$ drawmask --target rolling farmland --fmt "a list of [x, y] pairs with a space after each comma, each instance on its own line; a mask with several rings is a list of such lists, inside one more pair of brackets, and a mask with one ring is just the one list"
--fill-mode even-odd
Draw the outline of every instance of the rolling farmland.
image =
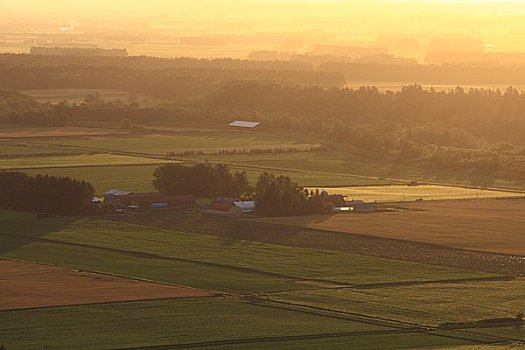
[[[445, 347], [495, 341], [495, 335], [428, 331], [417, 328], [409, 329], [397, 320], [385, 320], [362, 309], [356, 309], [345, 315], [336, 303], [325, 310], [316, 310], [308, 300], [297, 307], [275, 304], [279, 298], [289, 299], [320, 295], [328, 303], [332, 303], [331, 295], [366, 291], [367, 285], [385, 284], [384, 291], [411, 293], [405, 282], [429, 288], [425, 291], [439, 302], [446, 302], [439, 288], [445, 281], [458, 280], [453, 286], [484, 285], [491, 283], [502, 283], [501, 292], [507, 282], [489, 282], [501, 276], [477, 271], [399, 261], [332, 250], [307, 248], [207, 235], [199, 232], [202, 227], [187, 223], [185, 231], [162, 228], [157, 225], [123, 223], [126, 217], [102, 218], [68, 218], [36, 219], [33, 215], [0, 211], [0, 256], [53, 265], [52, 270], [65, 268], [86, 271], [81, 274], [100, 273], [110, 274], [123, 281], [129, 278], [158, 282], [178, 288], [185, 286], [212, 291], [212, 296], [201, 299], [173, 299], [66, 306], [29, 310], [0, 311], [0, 325], [10, 323], [9, 329], [0, 329], [3, 341], [15, 349], [30, 349], [40, 343], [59, 349], [68, 349], [76, 337], [82, 337], [91, 348], [95, 344], [102, 349], [163, 345], [176, 345], [182, 347], [198, 347], [205, 344], [211, 348], [296, 348], [314, 349], [329, 344], [336, 349], [351, 345], [356, 349], [370, 349], [387, 346], [393, 349], [408, 349], [415, 346]], [[519, 305], [510, 303], [508, 307], [491, 311], [492, 304], [484, 304], [483, 316], [497, 316]], [[110, 331], [101, 338], [97, 326], [84, 328], [95, 320]], [[194, 329], [191, 333], [165, 331]], [[407, 309], [417, 314], [417, 308], [407, 305]], [[455, 311], [457, 319], [465, 319], [460, 312]], [[197, 331], [204, 326], [207, 332]], [[521, 289], [516, 288], [516, 299]], [[144, 319], [151, 320], [144, 326]], [[129, 219], [141, 219], [132, 215]], [[54, 319], [52, 328], [49, 319]]]
[[[478, 320], [515, 315], [522, 307], [521, 277], [525, 270], [519, 259], [523, 251], [520, 240], [522, 201], [478, 200], [427, 201], [431, 199], [451, 199], [510, 195], [506, 192], [489, 192], [446, 186], [399, 186], [407, 179], [419, 178], [418, 169], [383, 162], [367, 163], [366, 157], [343, 157], [337, 150], [311, 151], [305, 148], [319, 146], [318, 140], [263, 132], [252, 133], [209, 129], [167, 129], [157, 135], [130, 135], [119, 129], [93, 129], [43, 130], [20, 130], [0, 144], [0, 154], [11, 155], [0, 160], [0, 169], [18, 169], [33, 175], [48, 174], [84, 179], [94, 184], [98, 194], [113, 188], [144, 192], [152, 191], [152, 174], [157, 165], [169, 162], [226, 162], [232, 169], [246, 171], [252, 184], [263, 171], [289, 175], [296, 181], [312, 188], [334, 186], [333, 191], [375, 201], [426, 200], [406, 205], [399, 212], [364, 215], [313, 216], [235, 221], [182, 212], [110, 215], [99, 217], [38, 219], [33, 215], [0, 210], [0, 257], [21, 261], [17, 264], [39, 263], [38, 269], [15, 275], [2, 268], [0, 278], [12, 281], [3, 292], [12, 296], [31, 279], [34, 288], [26, 296], [35, 300], [35, 310], [19, 310], [20, 305], [5, 297], [15, 310], [0, 310], [0, 340], [11, 350], [44, 347], [69, 349], [75, 337], [85, 339], [86, 346], [104, 349], [162, 346], [166, 347], [226, 349], [325, 349], [364, 349], [452, 348], [523, 340], [520, 331], [505, 328], [444, 331], [427, 328], [431, 319], [437, 322]], [[294, 147], [297, 151], [244, 154], [241, 150]], [[70, 290], [53, 291], [54, 282], [72, 281]], [[472, 292], [457, 307], [452, 303], [464, 289]], [[185, 151], [209, 153], [204, 155], [183, 155]], [[78, 298], [78, 306], [74, 299], [60, 296], [65, 292]], [[462, 249], [486, 250], [467, 255]], [[167, 161], [166, 152], [180, 154]], [[102, 338], [98, 326], [109, 330]], [[224, 150], [235, 151], [230, 154], [216, 154]], [[497, 233], [498, 243], [488, 233]], [[87, 329], [82, 325], [98, 324]]]

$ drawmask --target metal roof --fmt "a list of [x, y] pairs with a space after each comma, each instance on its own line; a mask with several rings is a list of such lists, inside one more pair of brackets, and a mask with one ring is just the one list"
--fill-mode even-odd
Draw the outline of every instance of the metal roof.
[[122, 196], [128, 195], [132, 193], [131, 192], [119, 190], [111, 190], [107, 192], [106, 191], [105, 195]]
[[253, 128], [261, 124], [260, 122], [248, 121], [233, 121], [233, 122], [228, 125], [230, 126], [247, 128]]
[[254, 211], [255, 209], [255, 201], [237, 201], [233, 202], [234, 205], [243, 210], [243, 212]]

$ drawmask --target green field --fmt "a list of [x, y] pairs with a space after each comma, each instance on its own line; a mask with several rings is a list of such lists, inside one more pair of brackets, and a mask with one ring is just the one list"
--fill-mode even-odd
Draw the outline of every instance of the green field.
[[[525, 182], [493, 177], [486, 177], [466, 172], [443, 171], [431, 169], [431, 164], [423, 164], [405, 163], [376, 155], [361, 149], [352, 148], [344, 152], [336, 150], [292, 153], [268, 154], [224, 155], [210, 155], [205, 157], [210, 161], [225, 162], [241, 166], [249, 166], [264, 169], [270, 169], [274, 172], [283, 171], [307, 174], [311, 176], [327, 175], [333, 178], [339, 178], [338, 185], [331, 181], [326, 182], [325, 178], [320, 178], [317, 183], [309, 183], [298, 182], [304, 186], [315, 187], [341, 187], [357, 185], [379, 185], [396, 183], [403, 184], [413, 181], [439, 183], [466, 186], [477, 185], [483, 187], [497, 187], [521, 190], [525, 190]], [[346, 184], [344, 178], [348, 179]]]
[[[318, 249], [310, 249], [213, 236], [193, 232], [190, 223], [186, 232], [122, 222], [123, 216], [102, 218], [62, 218], [36, 219], [34, 215], [0, 210], [0, 257], [50, 264], [85, 271], [99, 272], [177, 285], [182, 285], [221, 292], [210, 298], [98, 304], [11, 311], [0, 311], [0, 343], [5, 343], [9, 350], [42, 348], [57, 349], [105, 349], [165, 345], [202, 348], [200, 342], [210, 342], [208, 349], [379, 349], [445, 348], [493, 340], [498, 337], [490, 332], [401, 331], [399, 322], [412, 315], [412, 322], [425, 324], [425, 315], [438, 321], [452, 319], [469, 320], [465, 312], [485, 317], [505, 315], [523, 304], [522, 281], [445, 284], [417, 284], [412, 287], [405, 286], [362, 289], [363, 285], [371, 283], [436, 281], [446, 279], [491, 277], [495, 275], [477, 272]], [[476, 298], [464, 292], [462, 301], [469, 304], [453, 309], [452, 300], [464, 290], [476, 291]], [[303, 309], [267, 301], [272, 299], [328, 309], [323, 311], [313, 308]], [[507, 339], [519, 339], [520, 335], [507, 330]], [[355, 301], [346, 295], [361, 294], [361, 299]], [[195, 232], [200, 232], [199, 220], [195, 216]], [[140, 221], [142, 215], [129, 217]], [[391, 317], [395, 322], [384, 321]]]
[[[59, 168], [29, 169], [24, 170], [25, 173], [32, 175], [42, 174], [60, 176], [83, 179], [91, 183], [94, 187], [97, 193], [101, 194], [111, 189], [120, 189], [135, 192], [149, 192], [154, 191], [152, 183], [154, 171], [159, 165], [140, 165], [128, 166], [124, 165], [122, 166], [100, 166]], [[328, 173], [312, 173], [291, 171], [269, 170], [277, 174], [289, 176], [302, 185], [307, 186], [314, 186], [320, 182], [324, 184], [335, 186], [342, 185], [366, 185], [379, 183], [377, 181], [358, 178], [348, 176], [332, 175]], [[265, 170], [233, 166], [231, 166], [232, 171], [245, 171], [251, 184], [255, 184], [258, 176]]]
[[112, 189], [118, 189], [127, 190], [133, 192], [154, 192], [153, 183], [153, 172], [160, 165], [139, 165], [125, 166], [104, 166], [84, 167], [62, 168], [34, 169], [28, 169], [23, 171], [30, 175], [36, 175], [41, 174], [59, 176], [65, 176], [73, 178], [82, 179], [91, 183], [94, 187], [97, 194], [102, 194]]
[[[413, 181], [453, 184], [464, 186], [476, 185], [525, 190], [522, 182], [495, 178], [480, 177], [474, 174], [431, 170], [427, 166], [396, 162], [391, 159], [367, 153], [360, 149], [349, 148], [343, 151], [328, 143], [326, 151], [242, 154], [214, 154], [222, 150], [242, 150], [292, 147], [301, 149], [324, 144], [319, 139], [312, 137], [303, 137], [262, 130], [207, 129], [189, 128], [160, 129], [149, 135], [124, 135], [125, 130], [114, 127], [106, 130], [94, 128], [91, 136], [88, 129], [58, 130], [60, 137], [45, 137], [45, 133], [37, 137], [25, 136], [17, 139], [17, 145], [10, 144], [2, 153], [29, 154], [50, 150], [54, 153], [103, 153], [110, 152], [121, 158], [109, 160], [93, 155], [88, 159], [81, 159], [88, 156], [16, 158], [0, 160], [0, 169], [42, 169], [37, 172], [32, 170], [30, 174], [62, 175], [89, 180], [99, 193], [115, 188], [133, 191], [151, 191], [151, 167], [138, 168], [122, 167], [128, 165], [156, 164], [162, 161], [155, 159], [147, 160], [149, 156], [161, 157], [172, 151], [183, 161], [189, 163], [206, 161], [227, 163], [232, 169], [246, 171], [252, 184], [256, 182], [259, 175], [265, 171], [289, 176], [302, 186], [316, 188], [402, 184]], [[434, 187], [421, 193], [402, 191], [405, 193], [394, 194], [389, 192], [386, 196], [388, 200], [395, 196], [394, 200], [431, 199], [473, 197], [473, 193], [451, 193], [452, 189]], [[369, 198], [382, 200], [385, 196], [377, 188]], [[203, 151], [205, 155], [179, 155], [189, 151]], [[121, 168], [107, 169], [107, 165], [119, 166]], [[78, 166], [89, 166], [89, 169], [77, 169]], [[359, 191], [354, 195], [363, 197]]]
[[[463, 199], [486, 198], [500, 198], [518, 196], [521, 194], [511, 192], [491, 190], [433, 185], [420, 185], [416, 186], [398, 185], [391, 185], [389, 186], [374, 186], [352, 187], [334, 187], [320, 188], [331, 194], [341, 194], [348, 197], [348, 199], [358, 199], [370, 202], [406, 202], [422, 200], [442, 200]], [[309, 188], [309, 190], [315, 190], [315, 188]]]
[[113, 251], [94, 247], [73, 245], [66, 245], [51, 241], [42, 241], [18, 237], [0, 235], [1, 246], [0, 256], [8, 258], [32, 262], [41, 263], [87, 271], [97, 271], [122, 276], [142, 279], [177, 285], [186, 285], [202, 289], [232, 293], [239, 293], [264, 292], [306, 289], [307, 285], [297, 283], [294, 279], [250, 271], [244, 271], [233, 267], [212, 265], [189, 261], [159, 257], [150, 255], [141, 255], [123, 251]]
[[0, 156], [7, 155], [13, 156], [30, 155], [34, 155], [52, 153], [61, 153], [61, 151], [57, 151], [54, 147], [41, 147], [33, 146], [33, 147], [20, 144], [9, 143], [5, 143], [0, 141]]
[[170, 152], [183, 152], [187, 150], [200, 150], [206, 152], [214, 152], [224, 149], [241, 149], [285, 147], [306, 147], [311, 145], [295, 138], [268, 133], [219, 130], [205, 130], [203, 131], [183, 131], [170, 135], [160, 135], [125, 137], [100, 137], [69, 139], [58, 139], [38, 140], [39, 144], [94, 150], [135, 152], [158, 155], [164, 155]]
[[251, 269], [259, 272], [280, 274], [293, 279], [319, 280], [350, 284], [361, 284], [420, 281], [444, 280], [493, 276], [484, 273], [359, 255], [345, 253], [284, 246], [250, 241], [234, 240], [212, 236], [182, 232], [98, 219], [84, 219], [71, 221], [58, 218], [48, 220], [44, 223], [35, 222], [36, 226], [31, 227], [27, 220], [3, 220], [0, 232], [7, 233], [21, 237], [42, 237], [56, 241], [135, 252], [147, 253], [169, 258], [176, 258], [238, 268]]
[[0, 312], [0, 325], [9, 325], [8, 329], [0, 329], [1, 340], [10, 350], [35, 349], [105, 349], [176, 344], [183, 344], [236, 339], [269, 338], [279, 336], [295, 336], [309, 334], [325, 334], [343, 332], [355, 332], [389, 330], [383, 327], [285, 310], [255, 306], [230, 299], [220, 299], [214, 298], [199, 300], [170, 300], [160, 301], [119, 303], [66, 307], [46, 308], [38, 310], [24, 310]]
[[46, 168], [79, 167], [99, 165], [111, 166], [118, 165], [134, 165], [161, 164], [169, 162], [165, 160], [121, 155], [108, 154], [95, 154], [73, 155], [69, 155], [46, 157], [28, 157], [8, 159], [0, 159], [0, 170], [14, 170], [29, 169]]
[[[272, 295], [272, 299], [354, 313], [414, 324], [420, 324], [434, 326], [449, 322], [472, 322], [477, 320], [509, 317], [513, 317], [520, 312], [525, 312], [525, 278], [510, 281], [450, 284], [451, 283], [410, 286], [387, 287], [372, 289], [349, 289], [290, 292]], [[520, 336], [525, 337], [525, 329]]]

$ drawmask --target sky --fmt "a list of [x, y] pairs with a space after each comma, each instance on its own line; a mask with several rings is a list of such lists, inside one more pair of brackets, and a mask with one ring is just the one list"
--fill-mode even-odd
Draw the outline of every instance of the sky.
[[219, 35], [251, 35], [255, 33], [296, 33], [304, 43], [318, 43], [324, 40], [335, 45], [387, 46], [394, 53], [415, 52], [423, 48], [431, 50], [435, 48], [494, 51], [493, 52], [525, 52], [525, 1], [469, 0], [259, 0], [151, 0], [147, 1], [117, 0], [19, 0], [15, 1], [0, 1], [1, 29], [25, 25], [36, 31], [51, 30], [66, 26], [86, 31], [96, 28], [103, 30], [122, 30], [133, 32], [196, 36]]

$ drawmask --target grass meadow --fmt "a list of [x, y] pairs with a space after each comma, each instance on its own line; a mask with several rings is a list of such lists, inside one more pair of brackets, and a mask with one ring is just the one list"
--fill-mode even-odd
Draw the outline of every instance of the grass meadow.
[[29, 157], [6, 159], [0, 159], [0, 170], [19, 170], [26, 169], [49, 168], [65, 168], [91, 166], [140, 165], [162, 164], [170, 161], [158, 159], [120, 155], [106, 153], [104, 154], [95, 154], [69, 155], [45, 157]]
[[10, 349], [18, 350], [42, 348], [57, 349], [120, 349], [128, 347], [171, 345], [238, 339], [264, 338], [345, 332], [359, 332], [388, 330], [384, 327], [272, 308], [260, 307], [230, 299], [206, 298], [201, 300], [195, 299], [118, 303], [24, 310], [0, 312], [0, 324], [9, 324], [9, 328], [0, 330], [2, 341]]
[[525, 312], [525, 278], [507, 281], [487, 282], [441, 283], [407, 286], [401, 286], [366, 289], [347, 288], [341, 289], [288, 292], [272, 295], [271, 299], [345, 312], [356, 313], [373, 317], [421, 325], [436, 326], [442, 323], [453, 322], [469, 322], [486, 319], [513, 317], [520, 312]]
[[58, 218], [48, 220], [44, 225], [37, 220], [3, 219], [1, 232], [21, 238], [43, 238], [57, 242], [82, 245], [97, 248], [115, 249], [129, 253], [142, 253], [153, 254], [158, 257], [182, 259], [191, 262], [198, 262], [270, 274], [278, 274], [293, 279], [318, 280], [355, 285], [360, 284], [444, 280], [483, 277], [490, 277], [494, 275], [472, 271], [358, 255], [340, 252], [285, 246], [251, 241], [235, 240], [227, 238], [163, 229], [156, 227], [96, 219], [83, 219], [71, 221]]

